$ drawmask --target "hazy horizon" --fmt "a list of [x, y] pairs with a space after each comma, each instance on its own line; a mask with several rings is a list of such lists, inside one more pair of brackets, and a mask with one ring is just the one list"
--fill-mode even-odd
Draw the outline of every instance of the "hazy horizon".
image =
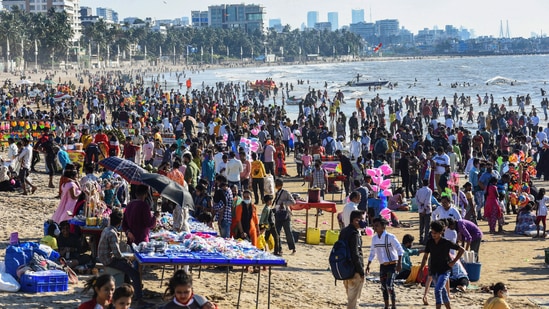
[[436, 27], [443, 29], [445, 25], [452, 25], [458, 28], [462, 27], [469, 30], [474, 30], [474, 35], [500, 37], [500, 22], [503, 22], [503, 34], [507, 35], [507, 21], [509, 25], [509, 33], [511, 37], [521, 37], [530, 38], [533, 33], [537, 36], [546, 34], [547, 29], [543, 29], [545, 16], [549, 10], [549, 0], [526, 0], [518, 2], [486, 0], [482, 1], [467, 0], [455, 1], [403, 0], [369, 1], [347, 0], [339, 1], [314, 0], [276, 1], [261, 0], [253, 1], [239, 1], [205, 0], [195, 3], [184, 0], [81, 0], [79, 5], [92, 7], [94, 15], [97, 7], [110, 8], [118, 12], [120, 20], [130, 17], [161, 19], [172, 19], [184, 17], [190, 17], [192, 10], [206, 11], [209, 5], [245, 3], [250, 4], [259, 4], [265, 7], [264, 23], [267, 27], [269, 19], [280, 19], [283, 25], [289, 24], [293, 29], [300, 28], [302, 23], [307, 24], [307, 11], [319, 11], [319, 22], [327, 21], [327, 12], [338, 12], [339, 27], [351, 24], [351, 10], [356, 9], [364, 9], [365, 21], [370, 22], [370, 13], [372, 21], [386, 19], [399, 19], [400, 27], [404, 27], [416, 35], [419, 30], [426, 28], [432, 29]]

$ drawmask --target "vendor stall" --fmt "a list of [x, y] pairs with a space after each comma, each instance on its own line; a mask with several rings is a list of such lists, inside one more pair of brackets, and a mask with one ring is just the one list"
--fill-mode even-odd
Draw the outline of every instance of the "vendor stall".
[[[334, 230], [334, 214], [337, 213], [336, 203], [325, 201], [321, 201], [317, 203], [312, 203], [300, 201], [296, 201], [296, 204], [292, 205], [291, 208], [293, 210], [301, 210], [305, 209], [306, 213], [305, 230], [308, 230], [308, 219], [309, 209], [313, 208], [322, 210], [327, 211], [331, 213], [331, 229]], [[318, 228], [318, 216], [316, 216], [315, 224], [315, 228]]]
[[[182, 265], [197, 266], [239, 266], [243, 267], [252, 266], [259, 266], [258, 271], [258, 281], [256, 297], [256, 308], [258, 308], [259, 300], [259, 288], [261, 267], [268, 267], [269, 274], [268, 279], [268, 308], [270, 308], [271, 272], [273, 266], [287, 266], [286, 260], [256, 248], [249, 241], [226, 239], [202, 233], [176, 233], [165, 231], [150, 234], [152, 240], [148, 243], [143, 243], [134, 247], [136, 261], [138, 262], [140, 275], [144, 266], [148, 265], [165, 266], [178, 266]], [[239, 307], [244, 272], [243, 270], [240, 280], [237, 308]], [[228, 273], [226, 279], [226, 289], [228, 292]]]

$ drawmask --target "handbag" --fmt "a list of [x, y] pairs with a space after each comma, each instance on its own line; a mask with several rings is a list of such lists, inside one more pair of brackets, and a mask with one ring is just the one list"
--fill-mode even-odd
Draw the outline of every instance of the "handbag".
[[284, 206], [281, 207], [283, 208], [277, 210], [275, 213], [275, 218], [276, 222], [281, 222], [286, 221], [290, 219], [290, 215], [288, 209]]

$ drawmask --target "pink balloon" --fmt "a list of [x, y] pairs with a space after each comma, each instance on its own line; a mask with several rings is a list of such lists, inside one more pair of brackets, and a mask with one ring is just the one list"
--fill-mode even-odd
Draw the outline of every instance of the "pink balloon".
[[378, 190], [379, 192], [379, 187], [377, 185], [373, 185], [372, 188], [373, 190], [377, 192]]
[[228, 139], [228, 135], [227, 134], [223, 134], [223, 140], [225, 143]]
[[382, 172], [385, 176], [391, 175], [393, 172], [391, 168], [388, 164], [383, 164], [380, 168]]
[[376, 173], [374, 169], [367, 169], [367, 174], [372, 177], [376, 176]]
[[386, 189], [383, 191], [383, 195], [387, 197], [389, 197], [393, 196], [392, 191], [390, 189]]
[[251, 133], [255, 136], [257, 136], [259, 132], [259, 129], [255, 128], [251, 130]]
[[387, 220], [390, 221], [391, 217], [391, 210], [387, 208], [384, 208], [384, 209], [380, 211], [380, 215]]
[[389, 179], [384, 179], [386, 180], [382, 180], [380, 184], [379, 182], [379, 185], [382, 190], [386, 190], [386, 189], [390, 188], [391, 184], [391, 180]]
[[373, 169], [375, 170], [376, 176], [380, 177], [382, 176], [382, 172], [381, 169], [377, 168]]
[[367, 227], [365, 230], [367, 236], [372, 236], [374, 234], [374, 230], [370, 227]]

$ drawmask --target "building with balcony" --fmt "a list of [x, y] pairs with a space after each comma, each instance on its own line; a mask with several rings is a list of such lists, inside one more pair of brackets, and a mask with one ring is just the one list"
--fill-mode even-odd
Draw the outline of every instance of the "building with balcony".
[[263, 16], [265, 13], [263, 6], [252, 4], [232, 4], [228, 5], [216, 5], [208, 7], [208, 26], [226, 29], [240, 29], [248, 33], [251, 33], [255, 31], [263, 31], [264, 24], [263, 21]]
[[208, 18], [209, 12], [207, 11], [191, 11], [191, 23], [192, 27], [198, 27], [196, 28], [204, 27], [208, 26], [209, 22], [209, 16]]
[[10, 10], [15, 6], [19, 7], [19, 9], [28, 13], [46, 13], [51, 8], [58, 12], [65, 11], [71, 24], [72, 29], [74, 33], [73, 36], [72, 41], [78, 41], [80, 38], [82, 29], [80, 19], [80, 0], [2, 0], [3, 9]]
[[105, 8], [99, 7], [97, 8], [96, 9], [96, 15], [103, 19], [105, 22], [110, 23], [118, 23], [118, 13], [113, 10], [109, 8]]

